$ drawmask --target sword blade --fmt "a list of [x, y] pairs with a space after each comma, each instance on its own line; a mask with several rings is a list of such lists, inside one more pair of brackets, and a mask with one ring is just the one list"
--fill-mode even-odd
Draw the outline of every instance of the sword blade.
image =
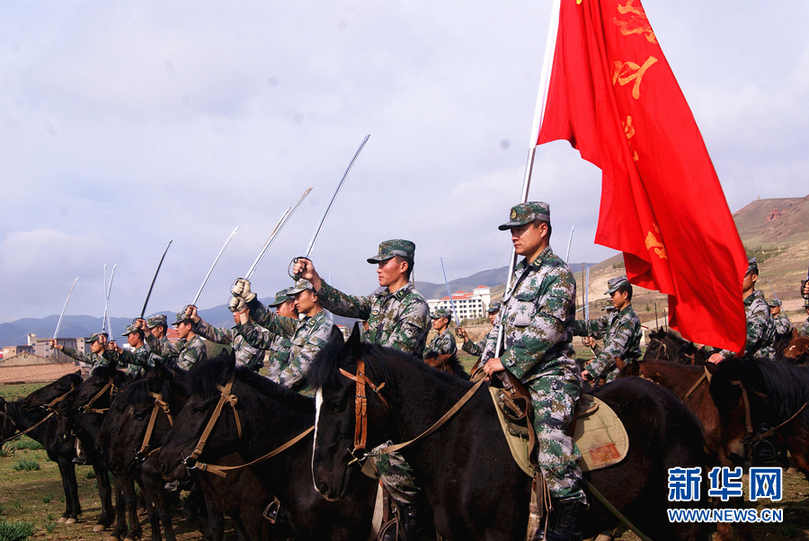
[[444, 265], [443, 258], [440, 258], [441, 265], [448, 297], [449, 297], [456, 325], [456, 326], [460, 326], [459, 320], [454, 301], [451, 294]]
[[108, 289], [106, 293], [107, 304], [106, 321], [106, 325], [108, 334], [110, 338], [114, 335], [112, 334], [111, 321], [111, 309], [110, 302], [111, 292], [113, 281], [117, 267], [117, 262], [112, 268], [109, 280]]
[[238, 224], [226, 239], [213, 261], [210, 267], [205, 275], [201, 284], [195, 295], [191, 304], [195, 306], [212, 272], [222, 255], [225, 249], [238, 231], [239, 227]]
[[140, 318], [144, 318], [143, 317], [146, 311], [147, 306], [151, 296], [155, 282], [168, 250], [174, 240], [170, 240], [167, 245], [161, 257], [147, 293], [142, 309], [140, 313]]
[[574, 235], [575, 227], [575, 223], [571, 228], [567, 250], [566, 255], [565, 262], [569, 264], [572, 246]]
[[307, 248], [305, 255], [308, 259], [311, 254], [314, 244], [331, 209], [336, 197], [348, 175], [355, 161], [370, 137], [368, 133], [363, 139], [353, 156], [343, 174], [332, 196]]
[[585, 321], [589, 321], [590, 317], [589, 304], [589, 293], [590, 273], [590, 269], [588, 266], [585, 271], [584, 309]]
[[102, 317], [102, 321], [101, 332], [105, 332], [105, 328], [107, 320], [108, 306], [108, 290], [107, 267], [106, 262], [103, 266], [103, 276], [104, 298], [105, 302], [104, 309]]
[[79, 280], [79, 277], [76, 277], [73, 282], [71, 286], [64, 304], [56, 325], [53, 336], [53, 340], [57, 338], [62, 323], [63, 317], [74, 289], [76, 285]]

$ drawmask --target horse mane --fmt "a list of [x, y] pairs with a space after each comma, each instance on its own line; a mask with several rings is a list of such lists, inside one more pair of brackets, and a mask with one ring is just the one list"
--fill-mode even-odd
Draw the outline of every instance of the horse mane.
[[[781, 421], [785, 420], [795, 413], [809, 398], [809, 366], [794, 366], [783, 361], [772, 361], [763, 359], [753, 361], [745, 360], [746, 364], [753, 363], [760, 375], [764, 390], [767, 395], [767, 403]], [[809, 409], [802, 412], [801, 417], [805, 424], [809, 424]]]
[[342, 333], [335, 324], [332, 329], [331, 333], [327, 342], [324, 346], [317, 354], [313, 360], [306, 375], [307, 384], [316, 389], [333, 385], [337, 382], [338, 371], [344, 354], [342, 354], [345, 344]]
[[245, 366], [238, 366], [235, 372], [237, 378], [251, 387], [261, 394], [279, 399], [292, 407], [310, 412], [314, 412], [314, 403], [312, 399], [281, 385], [276, 383], [269, 379], [264, 377]]
[[191, 388], [191, 392], [207, 399], [219, 395], [220, 391], [217, 388], [224, 375], [233, 372], [235, 365], [235, 355], [227, 350], [223, 350], [216, 356], [196, 364], [190, 371]]
[[103, 379], [115, 378], [117, 374], [123, 373], [119, 371], [114, 367], [110, 366], [97, 366], [91, 371], [90, 377], [94, 377], [98, 378]]
[[137, 405], [146, 402], [150, 402], [153, 400], [150, 394], [152, 390], [150, 386], [151, 380], [147, 378], [143, 378], [134, 381], [125, 387], [120, 396], [120, 399], [113, 402], [116, 410], [120, 411], [131, 405]]
[[78, 387], [81, 383], [82, 379], [78, 371], [62, 376], [53, 382], [31, 393], [20, 401], [28, 405], [36, 405], [48, 402], [57, 396], [69, 391], [72, 388]]

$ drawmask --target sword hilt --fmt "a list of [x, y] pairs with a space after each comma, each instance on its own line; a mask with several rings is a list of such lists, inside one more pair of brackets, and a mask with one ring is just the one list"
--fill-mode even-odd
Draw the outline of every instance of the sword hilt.
[[293, 273], [293, 269], [295, 264], [301, 260], [305, 260], [311, 263], [311, 259], [307, 256], [295, 256], [290, 262], [288, 266], [288, 275], [294, 280], [300, 279], [300, 273], [296, 274]]

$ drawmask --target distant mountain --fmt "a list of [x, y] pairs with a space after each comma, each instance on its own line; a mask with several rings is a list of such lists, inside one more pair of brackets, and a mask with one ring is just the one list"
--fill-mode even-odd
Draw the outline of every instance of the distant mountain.
[[[502, 267], [480, 271], [470, 276], [449, 281], [449, 286], [451, 293], [460, 290], [469, 291], [478, 286], [486, 286], [493, 288], [504, 285], [508, 269], [507, 265]], [[446, 289], [446, 285], [442, 283], [437, 284], [428, 282], [417, 281], [415, 285], [418, 290], [428, 299], [442, 297], [447, 295]], [[572, 263], [570, 266], [573, 273], [578, 272], [587, 266], [592, 266], [594, 263]]]

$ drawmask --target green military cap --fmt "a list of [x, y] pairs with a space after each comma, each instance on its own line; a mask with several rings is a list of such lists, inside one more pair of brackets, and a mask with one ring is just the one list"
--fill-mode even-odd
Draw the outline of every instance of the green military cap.
[[548, 203], [544, 202], [531, 201], [519, 204], [512, 207], [509, 216], [509, 221], [499, 226], [498, 230], [505, 230], [531, 223], [537, 220], [550, 223], [550, 212]]
[[134, 323], [127, 326], [124, 333], [122, 333], [122, 336], [126, 336], [139, 330], [137, 326]]
[[189, 322], [193, 323], [193, 318], [185, 312], [187, 311], [185, 310], [177, 313], [175, 321], [172, 326], [176, 326], [184, 322]]
[[748, 267], [745, 276], [754, 273], [758, 275], [759, 274], [759, 270], [757, 262], [757, 259], [754, 257], [752, 257], [748, 259]]
[[96, 341], [100, 339], [101, 337], [108, 338], [108, 334], [105, 332], [98, 332], [94, 333], [89, 337], [85, 339], [85, 342], [91, 344]]
[[165, 314], [161, 314], [148, 318], [146, 325], [149, 329], [154, 328], [158, 326], [167, 326], [167, 318]]
[[501, 306], [500, 302], [495, 302], [490, 304], [487, 310], [488, 314], [495, 314], [499, 311]]
[[626, 276], [620, 276], [608, 280], [608, 289], [605, 293], [605, 295], [611, 295], [621, 287], [628, 287], [631, 291], [631, 285], [628, 280]]
[[782, 306], [782, 302], [779, 298], [775, 297], [773, 297], [767, 301], [768, 306], [772, 308]]
[[445, 308], [438, 308], [430, 314], [431, 319], [438, 319], [446, 317], [447, 319], [451, 318], [451, 311]]
[[412, 241], [401, 239], [393, 239], [380, 242], [378, 249], [378, 254], [367, 259], [368, 263], [375, 264], [388, 260], [395, 256], [402, 257], [411, 261], [414, 259], [415, 249], [415, 245]]
[[272, 302], [267, 305], [271, 307], [276, 307], [288, 301], [294, 299], [291, 297], [289, 292], [292, 288], [291, 287], [282, 289], [275, 293], [275, 296]]
[[299, 293], [306, 290], [314, 290], [314, 286], [309, 280], [301, 278], [296, 281], [293, 287], [288, 289], [288, 295], [291, 296], [297, 295]]

